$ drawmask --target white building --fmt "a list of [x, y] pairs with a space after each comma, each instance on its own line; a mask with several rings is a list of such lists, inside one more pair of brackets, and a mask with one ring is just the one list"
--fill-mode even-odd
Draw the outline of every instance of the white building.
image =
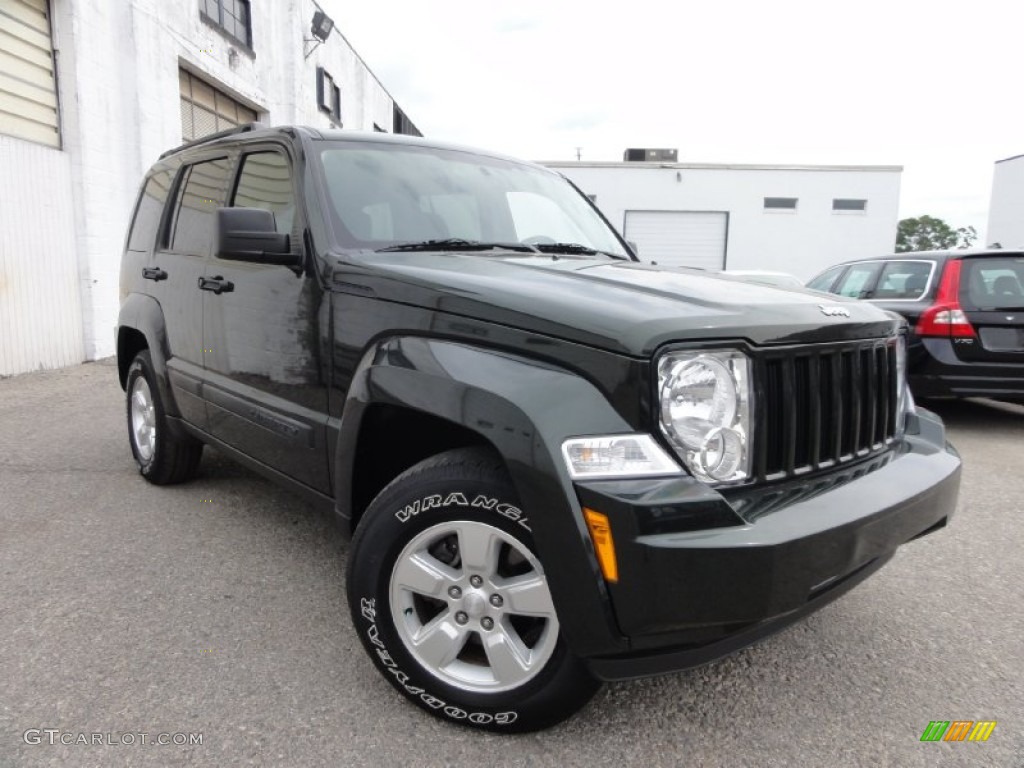
[[999, 243], [1003, 248], [1024, 249], [1024, 154], [995, 162], [988, 225], [985, 244]]
[[615, 227], [637, 245], [641, 260], [711, 269], [749, 269], [783, 271], [807, 280], [828, 266], [843, 261], [893, 252], [897, 228], [901, 166], [801, 166], [674, 163], [675, 150], [627, 150], [627, 156], [646, 156], [641, 162], [549, 162], [544, 164], [564, 174], [592, 199]]
[[312, 32], [313, 16], [322, 9], [311, 0], [0, 0], [0, 375], [67, 365], [115, 353], [113, 329], [119, 305], [119, 264], [127, 223], [143, 174], [160, 153], [187, 140], [250, 121], [417, 133], [416, 129], [341, 34], [318, 15], [321, 43]]

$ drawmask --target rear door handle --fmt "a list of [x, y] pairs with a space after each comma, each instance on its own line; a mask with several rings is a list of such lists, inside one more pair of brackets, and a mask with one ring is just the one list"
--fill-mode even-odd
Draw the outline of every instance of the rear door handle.
[[143, 278], [158, 281], [164, 280], [168, 278], [168, 273], [158, 267], [144, 267], [142, 271]]
[[211, 278], [201, 276], [198, 280], [198, 285], [201, 290], [211, 291], [217, 295], [228, 292], [234, 291], [234, 284], [230, 281], [226, 280], [221, 276], [216, 276]]

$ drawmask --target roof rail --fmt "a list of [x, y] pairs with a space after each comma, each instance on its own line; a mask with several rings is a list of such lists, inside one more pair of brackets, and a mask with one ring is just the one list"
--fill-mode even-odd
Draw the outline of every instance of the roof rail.
[[196, 146], [218, 139], [233, 135], [252, 131], [257, 129], [267, 127], [256, 123], [248, 123], [198, 138], [184, 143], [161, 154], [158, 159], [162, 159], [172, 154], [191, 147]]

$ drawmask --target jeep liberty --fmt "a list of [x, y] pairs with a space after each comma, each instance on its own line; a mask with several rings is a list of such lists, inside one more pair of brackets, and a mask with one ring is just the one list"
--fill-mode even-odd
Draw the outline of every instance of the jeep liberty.
[[595, 206], [566, 179], [551, 170], [492, 154], [394, 135], [245, 126], [167, 151], [144, 177], [123, 254], [117, 348], [131, 450], [143, 477], [154, 484], [180, 483], [195, 475], [205, 443], [333, 513], [351, 538], [346, 589], [356, 634], [383, 677], [410, 701], [445, 720], [499, 732], [536, 730], [559, 722], [581, 708], [603, 682], [688, 669], [742, 648], [820, 608], [881, 568], [902, 544], [945, 526], [956, 506], [961, 463], [936, 416], [915, 406], [905, 384], [905, 322], [867, 303], [748, 282], [725, 275], [642, 263]]

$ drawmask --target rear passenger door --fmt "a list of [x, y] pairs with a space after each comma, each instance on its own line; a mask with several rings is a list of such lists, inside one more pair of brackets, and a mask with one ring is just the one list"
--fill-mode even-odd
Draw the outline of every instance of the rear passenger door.
[[[215, 252], [209, 263], [205, 278], [223, 287], [221, 292], [204, 291], [204, 338], [208, 432], [226, 444], [318, 491], [329, 492], [328, 453], [325, 446], [328, 397], [327, 379], [321, 360], [321, 326], [327, 327], [329, 307], [316, 275], [299, 268], [217, 258]], [[247, 146], [240, 156], [227, 205], [268, 210], [274, 214], [278, 233], [289, 234], [296, 263], [304, 263], [304, 221], [298, 201], [293, 161], [284, 146], [269, 144]]]
[[163, 222], [146, 278], [152, 282], [151, 293], [162, 306], [169, 350], [168, 376], [171, 389], [182, 416], [189, 422], [202, 429], [206, 427], [206, 409], [202, 394], [203, 370], [203, 304], [198, 282], [204, 271], [212, 247], [214, 212], [225, 201], [230, 169], [230, 160], [222, 156], [198, 160], [182, 167], [177, 177], [174, 202]]

